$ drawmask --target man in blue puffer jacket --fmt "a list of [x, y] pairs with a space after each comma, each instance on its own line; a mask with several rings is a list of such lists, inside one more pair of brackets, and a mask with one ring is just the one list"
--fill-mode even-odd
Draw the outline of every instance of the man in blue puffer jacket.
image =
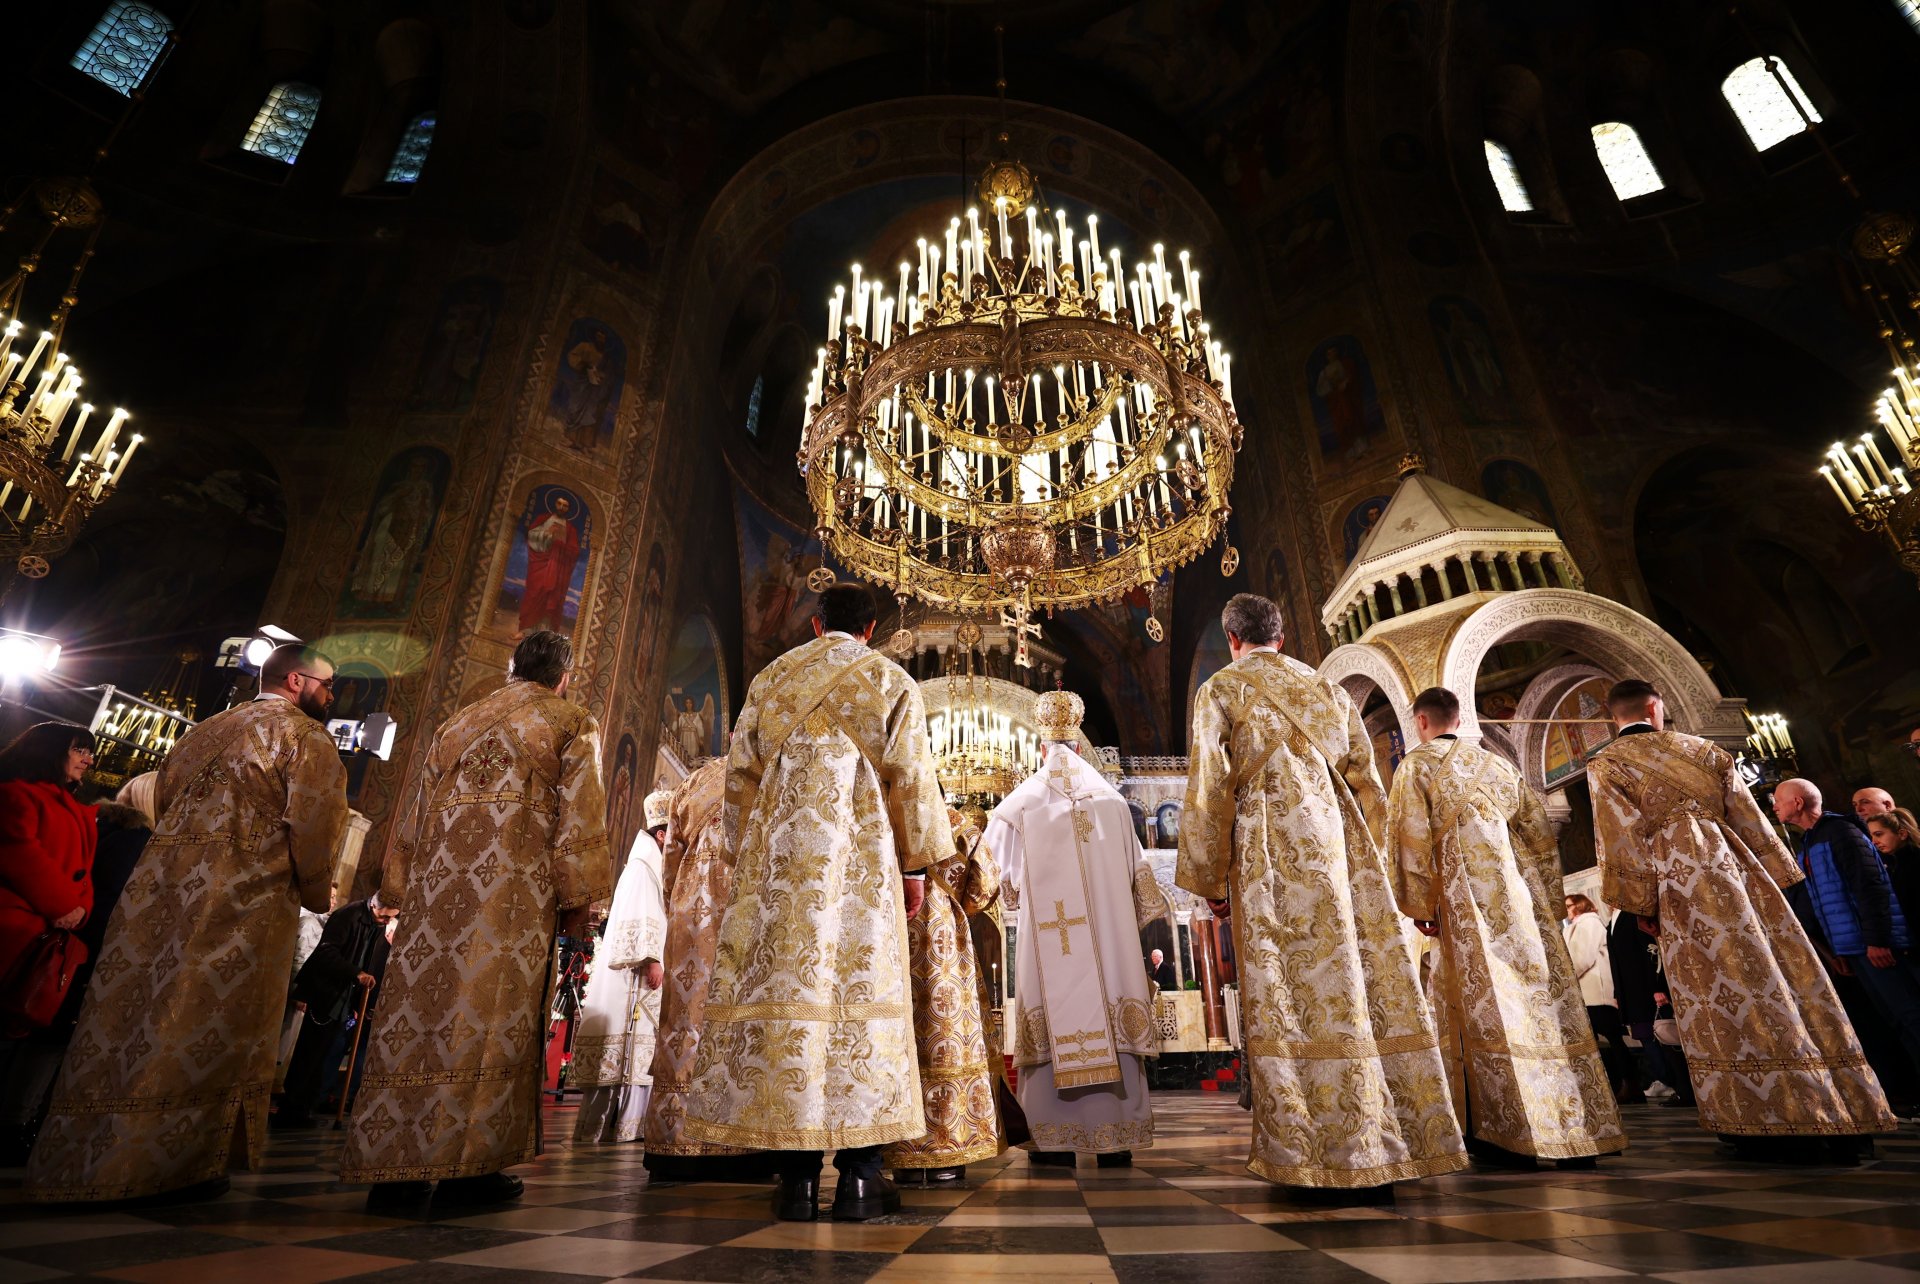
[[1920, 1069], [1920, 969], [1912, 960], [1909, 930], [1885, 868], [1862, 826], [1851, 816], [1823, 810], [1821, 790], [1805, 779], [1790, 779], [1777, 786], [1772, 800], [1779, 820], [1802, 830], [1797, 857], [1807, 876], [1807, 895], [1795, 903], [1811, 934], [1824, 941], [1842, 971], [1857, 977], [1916, 1067]]

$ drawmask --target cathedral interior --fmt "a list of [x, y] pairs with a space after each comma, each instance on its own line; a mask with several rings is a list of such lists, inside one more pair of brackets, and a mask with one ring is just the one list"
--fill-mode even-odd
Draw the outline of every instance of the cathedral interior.
[[[98, 407], [81, 443], [124, 406], [115, 467], [54, 534], [11, 424], [0, 468], [39, 508], [7, 519], [5, 629], [61, 650], [50, 671], [6, 678], [5, 731], [54, 715], [104, 730], [96, 776], [110, 786], [152, 766], [182, 728], [245, 693], [244, 644], [268, 627], [319, 646], [337, 665], [336, 719], [392, 719], [391, 752], [347, 754], [354, 836], [341, 896], [367, 894], [434, 727], [502, 683], [516, 641], [536, 627], [571, 637], [574, 698], [599, 722], [613, 851], [641, 829], [641, 798], [719, 754], [756, 674], [802, 640], [824, 583], [869, 580], [886, 601], [876, 637], [924, 688], [937, 742], [961, 756], [974, 715], [989, 734], [949, 788], [991, 802], [1017, 768], [1035, 694], [1061, 685], [1085, 698], [1087, 746], [1133, 805], [1140, 838], [1181, 911], [1166, 944], [1185, 1000], [1165, 1031], [1201, 1075], [1226, 1062], [1236, 1017], [1216, 982], [1232, 951], [1202, 902], [1171, 887], [1194, 693], [1228, 658], [1221, 606], [1248, 590], [1282, 605], [1287, 653], [1334, 676], [1361, 708], [1384, 778], [1412, 742], [1411, 696], [1444, 683], [1467, 703], [1467, 726], [1547, 798], [1571, 891], [1595, 873], [1584, 759], [1606, 740], [1604, 689], [1628, 676], [1661, 684], [1675, 725], [1740, 752], [1756, 786], [1805, 774], [1841, 800], [1863, 785], [1920, 800], [1920, 758], [1901, 747], [1920, 720], [1920, 502], [1910, 498], [1920, 277], [1902, 252], [1920, 209], [1915, 143], [1892, 126], [1920, 68], [1920, 8], [1910, 0], [1531, 0], [599, 0], [78, 0], [9, 14], [16, 154], [0, 191], [0, 303], [17, 357], [49, 326]], [[1423, 1183], [1430, 1206], [1351, 1221], [1249, 1211], [1206, 1095], [1178, 1099], [1163, 1169], [1039, 1191], [1016, 1160], [969, 1211], [923, 1197], [895, 1233], [803, 1242], [641, 1186], [638, 1169], [561, 1151], [541, 1206], [458, 1227], [334, 1225], [348, 1207], [301, 1150], [246, 1193], [262, 1267], [311, 1281], [402, 1268], [454, 1281], [507, 1270], [694, 1278], [915, 1278], [980, 1270], [1139, 1280], [1269, 1268], [1315, 1279], [1665, 1278], [1823, 1280], [1844, 1256], [1863, 1281], [1920, 1277], [1920, 1192], [1897, 1144], [1857, 1175], [1743, 1177], [1665, 1118], [1638, 1126], [1628, 1165], [1539, 1187], [1479, 1175]], [[1142, 573], [1068, 605], [934, 601], [910, 574], [844, 551], [812, 483], [830, 306], [856, 262], [885, 282], [984, 202], [989, 172], [1026, 174], [1021, 203], [1151, 263], [1157, 246], [1205, 281], [1207, 333], [1232, 353], [1230, 423], [1208, 441], [1205, 540], [1141, 548]], [[246, 1229], [143, 1226], [95, 1244], [0, 1219], [0, 1276], [169, 1280]], [[628, 1239], [595, 1238], [603, 1210], [646, 1213]], [[1178, 1226], [1191, 1259], [1150, 1249], [1148, 1225]]]

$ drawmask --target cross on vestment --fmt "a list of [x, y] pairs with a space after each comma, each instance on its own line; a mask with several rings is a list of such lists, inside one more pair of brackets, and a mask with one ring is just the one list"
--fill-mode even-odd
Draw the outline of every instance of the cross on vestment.
[[1041, 630], [1040, 625], [1030, 620], [1027, 610], [1023, 605], [1010, 608], [1002, 607], [1000, 614], [1000, 626], [1012, 631], [1015, 642], [1014, 663], [1020, 667], [1032, 667], [1028, 638], [1038, 636]]
[[1069, 927], [1087, 925], [1087, 918], [1083, 916], [1066, 918], [1063, 900], [1055, 900], [1055, 919], [1050, 922], [1040, 922], [1036, 924], [1037, 929], [1044, 931], [1058, 930], [1060, 937], [1061, 951], [1063, 955], [1070, 955]]

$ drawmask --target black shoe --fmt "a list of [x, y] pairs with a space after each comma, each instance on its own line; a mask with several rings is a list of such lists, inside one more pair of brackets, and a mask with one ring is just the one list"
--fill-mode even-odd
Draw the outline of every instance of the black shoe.
[[1395, 1202], [1393, 1186], [1389, 1184], [1370, 1187], [1347, 1188], [1275, 1187], [1273, 1193], [1297, 1203], [1321, 1207], [1357, 1207], [1387, 1205]]
[[1074, 1151], [1046, 1151], [1035, 1149], [1029, 1153], [1029, 1162], [1031, 1167], [1054, 1167], [1071, 1168], [1075, 1167], [1077, 1155]]
[[957, 1184], [965, 1180], [966, 1170], [964, 1166], [932, 1168], [899, 1168], [894, 1170], [893, 1181], [900, 1186], [928, 1187]]
[[447, 1179], [440, 1182], [436, 1195], [440, 1199], [463, 1204], [488, 1204], [512, 1201], [520, 1197], [525, 1189], [520, 1178], [501, 1172], [477, 1176]]
[[1519, 1154], [1478, 1138], [1467, 1138], [1465, 1144], [1470, 1157], [1475, 1164], [1510, 1170], [1529, 1171], [1536, 1169], [1537, 1165], [1533, 1157]]
[[1560, 1170], [1592, 1170], [1597, 1169], [1597, 1156], [1579, 1156], [1573, 1157], [1561, 1158], [1555, 1161], [1556, 1168]]
[[1096, 1155], [1096, 1163], [1098, 1168], [1128, 1168], [1132, 1166], [1133, 1160], [1130, 1149], [1115, 1152], [1103, 1153]]
[[777, 1220], [810, 1222], [818, 1220], [819, 1179], [817, 1175], [800, 1178], [782, 1178], [773, 1200], [773, 1214]]
[[898, 1212], [901, 1206], [901, 1198], [894, 1184], [881, 1175], [867, 1176], [848, 1173], [840, 1176], [832, 1209], [832, 1218], [837, 1221], [864, 1221]]
[[431, 1183], [424, 1180], [410, 1181], [394, 1181], [377, 1183], [370, 1188], [367, 1195], [366, 1206], [369, 1210], [405, 1207], [425, 1202], [431, 1193]]
[[1663, 1108], [1676, 1109], [1696, 1109], [1696, 1099], [1691, 1096], [1682, 1096], [1677, 1094], [1665, 1099], [1661, 1104]]

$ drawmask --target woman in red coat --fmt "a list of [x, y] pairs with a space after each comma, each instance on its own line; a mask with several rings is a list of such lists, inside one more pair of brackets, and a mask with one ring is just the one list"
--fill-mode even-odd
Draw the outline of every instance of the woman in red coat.
[[49, 721], [28, 728], [0, 752], [0, 981], [10, 976], [25, 952], [49, 926], [71, 929], [83, 922], [93, 907], [92, 867], [97, 838], [95, 807], [77, 802], [73, 790], [94, 760], [95, 739], [83, 726]]

